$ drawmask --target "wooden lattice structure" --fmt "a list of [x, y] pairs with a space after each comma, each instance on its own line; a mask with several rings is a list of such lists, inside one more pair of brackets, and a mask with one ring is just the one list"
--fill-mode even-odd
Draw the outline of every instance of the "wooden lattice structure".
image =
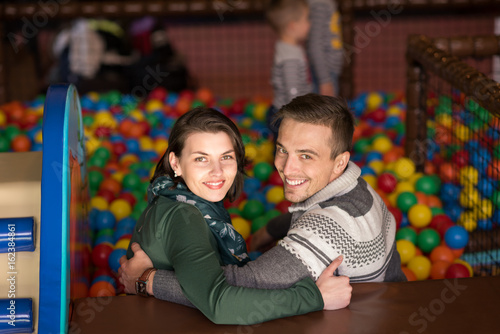
[[[462, 164], [463, 160], [457, 160], [458, 152], [455, 156], [448, 155], [444, 162], [453, 165], [449, 182], [460, 190], [459, 200], [461, 213], [456, 220], [470, 231], [469, 243], [465, 250], [464, 258], [472, 263], [476, 275], [500, 275], [500, 245], [499, 206], [498, 202], [500, 171], [496, 163], [498, 159], [495, 149], [500, 137], [500, 84], [496, 82], [466, 63], [462, 58], [482, 58], [500, 55], [500, 36], [491, 35], [472, 37], [440, 38], [431, 39], [424, 36], [410, 36], [408, 43], [407, 58], [408, 62], [407, 83], [406, 154], [416, 163], [418, 170], [423, 170], [432, 148], [440, 149], [445, 137], [450, 139], [448, 149], [454, 145], [467, 160]], [[432, 115], [431, 99], [437, 100], [442, 98], [432, 92], [431, 77], [443, 82], [437, 87], [447, 87], [442, 90], [449, 93], [442, 101], [452, 102], [445, 106], [438, 106], [446, 109], [449, 114], [439, 120], [437, 114]], [[446, 119], [448, 124], [439, 135], [436, 131], [432, 139], [429, 134], [429, 121], [443, 124]], [[474, 171], [469, 175], [465, 171]], [[440, 166], [435, 166], [438, 171]]]

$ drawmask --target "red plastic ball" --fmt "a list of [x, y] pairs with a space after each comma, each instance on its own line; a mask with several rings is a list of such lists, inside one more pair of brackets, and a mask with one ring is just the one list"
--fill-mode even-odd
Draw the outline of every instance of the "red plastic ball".
[[111, 190], [107, 189], [101, 189], [97, 192], [97, 196], [100, 196], [106, 199], [107, 202], [110, 203], [115, 199], [115, 195]]
[[283, 181], [280, 176], [278, 171], [276, 170], [274, 170], [269, 177], [268, 182], [270, 184], [274, 185], [283, 186]]
[[459, 278], [465, 278], [470, 277], [470, 273], [467, 267], [459, 263], [455, 263], [451, 265], [450, 265], [447, 270], [445, 276], [446, 279]]
[[126, 193], [121, 193], [118, 197], [119, 199], [123, 199], [129, 203], [131, 207], [134, 207], [137, 201], [135, 197], [131, 193], [125, 192]]
[[101, 268], [107, 268], [109, 267], [108, 260], [109, 256], [113, 250], [113, 248], [110, 244], [106, 243], [102, 243], [97, 245], [96, 245], [92, 251], [91, 257], [93, 262], [96, 267]]
[[378, 188], [386, 193], [390, 193], [393, 192], [397, 184], [397, 180], [395, 176], [393, 174], [389, 173], [383, 173], [378, 177], [377, 184]]
[[123, 142], [116, 142], [112, 144], [112, 152], [115, 156], [119, 157], [127, 152], [127, 147], [125, 143]]
[[388, 209], [393, 215], [396, 221], [396, 222], [398, 229], [402, 221], [403, 217], [402, 211], [397, 208], [392, 207], [388, 207]]
[[293, 204], [292, 203], [286, 200], [283, 200], [275, 206], [275, 208], [283, 213], [288, 213], [288, 207]]

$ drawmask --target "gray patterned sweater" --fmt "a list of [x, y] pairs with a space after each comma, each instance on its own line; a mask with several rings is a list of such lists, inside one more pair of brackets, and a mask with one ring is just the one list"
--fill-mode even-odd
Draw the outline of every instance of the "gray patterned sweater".
[[[339, 255], [343, 254], [344, 260], [336, 274], [349, 276], [351, 282], [390, 281], [407, 281], [401, 269], [400, 258], [395, 246], [395, 220], [379, 196], [360, 176], [361, 170], [351, 161], [342, 175], [306, 201], [294, 205], [289, 209], [293, 213], [292, 224], [287, 236], [276, 246], [255, 260], [242, 267], [231, 265], [223, 267], [227, 282], [232, 285], [265, 289], [277, 289], [289, 287], [298, 281], [308, 276], [316, 279], [323, 270]], [[183, 293], [173, 271], [159, 270], [153, 279], [153, 291], [156, 298], [192, 306]], [[280, 224], [289, 224], [289, 221], [281, 219]]]
[[384, 281], [386, 271], [394, 249], [396, 225], [394, 217], [388, 210], [380, 196], [360, 177], [361, 172], [358, 166], [351, 162], [342, 175], [324, 188], [303, 202], [292, 205], [288, 210], [293, 214], [291, 226], [286, 237], [278, 243], [299, 259], [307, 267], [313, 278], [317, 279], [323, 270], [339, 255], [344, 255], [344, 260], [338, 269], [338, 274], [350, 277], [350, 282]]

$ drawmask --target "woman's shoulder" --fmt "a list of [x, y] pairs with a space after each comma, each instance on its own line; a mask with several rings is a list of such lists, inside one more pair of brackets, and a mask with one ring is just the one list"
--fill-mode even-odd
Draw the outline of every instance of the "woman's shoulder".
[[157, 202], [156, 207], [157, 205], [156, 211], [162, 216], [162, 220], [169, 220], [175, 217], [175, 221], [187, 219], [191, 221], [200, 219], [203, 220], [203, 217], [201, 213], [198, 208], [191, 204], [184, 202], [176, 201], [172, 199], [162, 196], [158, 196]]

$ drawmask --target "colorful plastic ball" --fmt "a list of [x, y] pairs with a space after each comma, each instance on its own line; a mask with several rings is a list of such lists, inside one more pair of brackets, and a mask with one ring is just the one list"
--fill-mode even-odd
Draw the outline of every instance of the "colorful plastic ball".
[[280, 176], [278, 171], [276, 170], [274, 170], [271, 174], [268, 180], [269, 185], [270, 184], [279, 186], [283, 186], [283, 181]]
[[402, 157], [404, 158], [399, 158], [396, 162], [394, 168], [396, 175], [399, 179], [406, 179], [410, 177], [414, 174], [416, 168], [414, 163], [411, 159]]
[[31, 140], [27, 135], [23, 134], [20, 134], [13, 138], [11, 142], [11, 147], [14, 152], [27, 152], [31, 150], [32, 144]]
[[129, 173], [125, 175], [122, 182], [123, 186], [123, 188], [129, 190], [133, 190], [137, 189], [140, 185], [141, 184], [141, 180], [139, 176], [135, 173]]
[[411, 182], [407, 181], [401, 181], [399, 182], [398, 182], [395, 189], [394, 190], [395, 193], [399, 194], [403, 192], [407, 192], [414, 193], [415, 191], [415, 187]]
[[102, 210], [104, 211], [99, 211], [95, 219], [96, 224], [96, 228], [99, 230], [114, 228], [116, 223], [116, 219], [113, 213], [107, 210]]
[[377, 187], [377, 177], [373, 175], [367, 174], [365, 175], [363, 175], [362, 178], [374, 189], [378, 188]]
[[428, 228], [421, 230], [418, 235], [417, 240], [417, 246], [425, 253], [429, 253], [436, 247], [440, 244], [441, 239], [439, 233], [433, 229]]
[[380, 136], [373, 140], [372, 145], [373, 150], [382, 153], [382, 154], [387, 152], [391, 150], [393, 146], [392, 142], [388, 137], [384, 136]]
[[96, 196], [92, 198], [90, 202], [90, 207], [96, 209], [100, 211], [107, 210], [109, 206], [109, 205], [108, 201], [104, 198], [99, 196]]
[[397, 250], [400, 255], [402, 265], [408, 263], [414, 256], [415, 258], [416, 250], [415, 245], [410, 241], [409, 240], [401, 239], [396, 242], [396, 244]]
[[272, 165], [266, 162], [260, 162], [255, 165], [253, 169], [254, 171], [254, 177], [258, 179], [263, 182], [266, 182], [269, 178], [274, 169]]
[[455, 257], [453, 253], [450, 248], [445, 245], [438, 245], [432, 250], [430, 254], [430, 258], [432, 262], [440, 261], [444, 261], [450, 263], [452, 263], [455, 259]]
[[10, 149], [10, 143], [9, 139], [8, 139], [0, 133], [0, 152], [8, 152]]
[[432, 218], [432, 213], [430, 209], [425, 205], [420, 204], [416, 204], [410, 208], [408, 212], [408, 218], [412, 226], [419, 228], [421, 228], [427, 226], [430, 222]]
[[242, 211], [242, 215], [245, 219], [252, 220], [264, 214], [265, 210], [264, 204], [261, 202], [257, 200], [248, 200], [244, 206]]
[[108, 266], [108, 259], [113, 250], [113, 248], [110, 244], [106, 243], [100, 243], [93, 248], [91, 255], [92, 261], [95, 266], [101, 268], [107, 268]]
[[392, 206], [388, 208], [388, 209], [394, 217], [396, 222], [397, 226], [400, 226], [401, 223], [403, 218], [403, 213], [397, 208]]
[[407, 240], [411, 242], [412, 244], [416, 244], [417, 242], [417, 233], [413, 228], [409, 227], [405, 227], [400, 229], [396, 232], [396, 239], [397, 241], [402, 240]]
[[472, 269], [471, 265], [467, 262], [461, 259], [458, 258], [454, 260], [454, 263], [458, 263], [463, 265], [468, 269], [469, 273], [469, 277], [473, 277], [474, 275], [473, 269]]
[[477, 185], [479, 178], [479, 173], [477, 169], [471, 166], [466, 166], [459, 170], [459, 178], [460, 184], [465, 185], [471, 184], [472, 185]]
[[110, 191], [117, 196], [120, 194], [122, 187], [120, 183], [116, 180], [112, 178], [105, 178], [101, 183], [99, 189], [106, 189]]
[[130, 239], [128, 238], [122, 238], [117, 241], [115, 245], [115, 249], [128, 249], [130, 243]]
[[368, 94], [366, 98], [366, 105], [368, 110], [374, 110], [380, 107], [382, 104], [384, 100], [381, 94], [374, 92], [372, 92]]
[[458, 249], [463, 248], [467, 245], [469, 237], [468, 233], [463, 226], [451, 226], [445, 233], [444, 239], [448, 247], [452, 249]]
[[128, 202], [124, 199], [114, 199], [116, 200], [112, 201], [109, 207], [109, 211], [111, 211], [114, 215], [117, 221], [129, 216], [132, 212], [132, 208], [129, 202]]
[[242, 235], [243, 239], [247, 239], [250, 235], [251, 231], [251, 226], [249, 222], [241, 217], [234, 217], [236, 218], [232, 218], [232, 224], [235, 229], [238, 233]]
[[432, 262], [431, 269], [429, 277], [431, 279], [444, 279], [447, 271], [451, 264], [450, 262], [438, 260], [439, 261], [436, 261]]
[[417, 278], [414, 272], [410, 269], [405, 266], [404, 266], [401, 268], [406, 277], [408, 282], [415, 281], [417, 280]]
[[461, 278], [465, 278], [470, 277], [470, 273], [468, 268], [462, 264], [458, 263], [452, 263], [448, 268], [446, 272], [445, 277], [446, 279]]
[[421, 256], [416, 256], [409, 261], [407, 265], [407, 267], [415, 273], [417, 280], [424, 280], [428, 278], [430, 274], [431, 266], [431, 262], [427, 257], [420, 255]]
[[119, 249], [114, 249], [110, 254], [108, 258], [108, 264], [111, 270], [115, 271], [113, 272], [118, 272], [119, 267], [120, 269], [120, 264], [119, 262], [120, 258], [124, 255], [126, 255], [127, 250], [122, 248], [117, 248]]
[[112, 284], [106, 281], [98, 281], [91, 286], [89, 292], [89, 296], [92, 297], [103, 297], [114, 296], [116, 295], [116, 291]]
[[378, 178], [378, 183], [377, 181], [378, 189], [379, 189], [387, 193], [392, 193], [395, 189], [397, 184], [397, 180], [395, 176], [391, 173], [382, 173]]
[[264, 215], [253, 220], [251, 224], [251, 231], [252, 235], [254, 233], [263, 227], [266, 226], [269, 220], [269, 218]]
[[408, 192], [403, 192], [398, 195], [397, 201], [397, 205], [400, 210], [405, 213], [409, 211], [411, 207], [412, 207], [417, 204], [418, 201], [416, 195], [412, 193]]
[[274, 186], [267, 191], [266, 196], [266, 200], [271, 203], [275, 203], [276, 204], [284, 200], [284, 192], [283, 187], [279, 186]]
[[440, 184], [436, 181], [436, 179], [431, 176], [422, 176], [422, 177], [418, 179], [415, 185], [416, 192], [417, 191], [418, 191], [428, 195], [434, 195], [438, 193], [440, 188], [439, 189]]

